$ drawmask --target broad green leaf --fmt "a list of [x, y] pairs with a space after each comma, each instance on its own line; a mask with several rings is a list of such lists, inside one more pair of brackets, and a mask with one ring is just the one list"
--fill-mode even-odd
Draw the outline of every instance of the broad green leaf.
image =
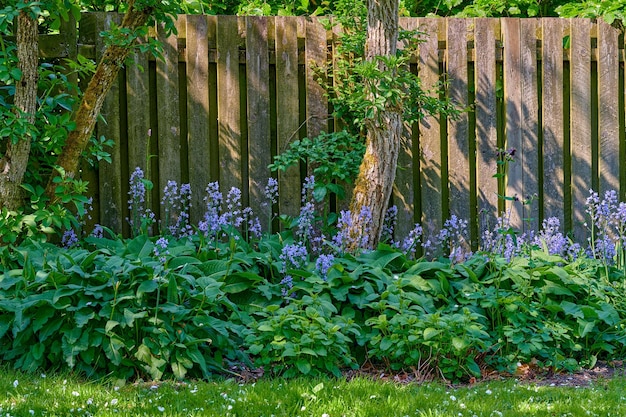
[[303, 358], [299, 358], [296, 362], [296, 365], [298, 369], [302, 374], [307, 375], [311, 372], [312, 367], [310, 362]]
[[576, 318], [584, 318], [584, 314], [581, 309], [578, 305], [568, 301], [563, 300], [559, 305], [563, 308], [563, 312], [568, 315], [572, 316]]
[[437, 335], [442, 331], [431, 327], [428, 328], [426, 328], [423, 333], [424, 335], [424, 340], [428, 341], [429, 340], [430, 340], [437, 336]]

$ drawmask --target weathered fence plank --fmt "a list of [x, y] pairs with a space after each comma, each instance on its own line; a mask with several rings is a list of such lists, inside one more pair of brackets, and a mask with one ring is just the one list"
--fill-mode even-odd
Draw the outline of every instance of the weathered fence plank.
[[543, 218], [556, 217], [562, 226], [564, 222], [564, 160], [563, 156], [564, 148], [564, 132], [563, 128], [564, 118], [563, 111], [564, 107], [563, 96], [563, 41], [562, 20], [557, 18], [542, 19], [542, 72], [543, 94], [542, 112], [543, 158]]
[[[106, 97], [101, 114], [104, 120], [100, 120], [97, 124], [97, 135], [113, 140], [117, 145], [110, 150], [111, 158], [111, 164], [101, 164], [99, 170], [99, 192], [101, 205], [100, 214], [100, 224], [120, 232], [124, 226], [125, 213], [127, 197], [123, 191], [123, 184], [121, 146], [122, 139], [120, 107], [120, 82], [118, 76], [118, 80], [113, 84]], [[95, 26], [97, 34], [111, 27], [112, 23], [119, 24], [121, 15], [113, 14], [97, 13]], [[106, 45], [101, 37], [96, 37], [96, 52], [99, 59]]]
[[[419, 221], [422, 225], [426, 239], [439, 231], [443, 223], [443, 218], [448, 216], [443, 213], [442, 176], [442, 166], [445, 156], [442, 152], [441, 146], [442, 142], [440, 125], [438, 116], [429, 116], [420, 121], [419, 130], [420, 163], [421, 179], [421, 202], [422, 212]], [[438, 95], [439, 71], [439, 59], [438, 38], [435, 34], [439, 33], [439, 25], [446, 22], [439, 19], [422, 19], [420, 23], [420, 28], [429, 35], [419, 47], [418, 73], [424, 89], [434, 95]]]
[[233, 186], [241, 190], [243, 185], [242, 167], [241, 120], [240, 78], [239, 63], [239, 46], [241, 42], [238, 25], [238, 18], [234, 16], [226, 16], [217, 20], [217, 45], [218, 55], [217, 60], [218, 106], [219, 138], [220, 186], [227, 193]]
[[[158, 138], [158, 180], [154, 183], [159, 190], [160, 201], [163, 197], [163, 192], [169, 180], [180, 184], [182, 179], [181, 161], [181, 135], [179, 97], [178, 41], [177, 34], [172, 34], [166, 37], [163, 25], [156, 28], [163, 48], [163, 59], [157, 61], [157, 69], [156, 83], [158, 116], [157, 120]], [[160, 204], [160, 220], [166, 224], [170, 219], [165, 219], [165, 213], [166, 205]]]
[[581, 242], [586, 238], [585, 215], [585, 203], [593, 184], [592, 157], [592, 126], [591, 49], [590, 33], [591, 29], [591, 21], [587, 19], [572, 19], [570, 33], [570, 88], [571, 92], [570, 109], [570, 131], [572, 160], [571, 165], [572, 177], [571, 181], [572, 193], [573, 230], [575, 241]]
[[[396, 236], [401, 237], [407, 236], [410, 231], [418, 220], [415, 218], [416, 212], [415, 205], [417, 189], [415, 189], [416, 177], [419, 173], [419, 160], [415, 151], [418, 138], [418, 133], [417, 124], [410, 126], [405, 123], [404, 134], [401, 140], [397, 171], [394, 184], [393, 197], [393, 204], [398, 208], [397, 219], [397, 225], [395, 231]], [[419, 31], [419, 19], [407, 18], [401, 18], [399, 23], [401, 28], [407, 31]], [[404, 48], [408, 45], [399, 42], [399, 48]], [[407, 66], [408, 71], [412, 69]]]
[[618, 109], [619, 73], [616, 69], [619, 65], [618, 52], [618, 30], [599, 19], [597, 23], [598, 27], [598, 48], [600, 52], [598, 60], [598, 91], [599, 95], [598, 112], [599, 140], [599, 190], [602, 194], [606, 191], [611, 190], [619, 191], [619, 161], [619, 113]]
[[497, 178], [493, 175], [497, 174], [496, 151], [498, 147], [497, 138], [497, 88], [495, 19], [480, 18], [474, 20], [475, 64], [475, 84], [476, 88], [475, 103], [476, 125], [476, 167], [479, 221], [478, 229], [483, 231], [498, 214], [498, 191]]
[[[499, 151], [500, 169], [499, 175], [504, 175], [506, 180], [505, 196], [507, 197], [505, 209], [512, 226], [519, 228], [523, 228], [523, 208], [520, 200], [524, 193], [523, 184], [523, 163], [518, 162], [523, 160], [524, 149], [522, 145], [522, 111], [523, 101], [521, 53], [521, 38], [520, 19], [514, 18], [502, 19], [504, 51], [503, 61], [504, 83], [504, 99], [506, 115], [505, 134], [506, 142]], [[518, 161], [508, 161], [509, 153], [515, 149], [515, 157]]]
[[328, 131], [328, 104], [325, 94], [325, 89], [321, 83], [325, 82], [326, 78], [323, 72], [326, 72], [327, 58], [327, 51], [326, 30], [322, 24], [315, 18], [310, 18], [306, 23], [305, 55], [306, 63], [305, 67], [306, 75], [306, 86], [307, 90], [306, 99], [306, 116], [307, 136], [311, 138], [319, 135], [320, 133]]
[[537, 50], [537, 31], [540, 26], [538, 19], [520, 19], [521, 46], [521, 89], [522, 93], [520, 110], [522, 132], [520, 154], [512, 164], [521, 166], [523, 173], [521, 199], [521, 212], [522, 230], [527, 231], [536, 231], [540, 222], [539, 199], [540, 188], [539, 175], [539, 163], [540, 153], [539, 130], [540, 126], [539, 111], [539, 104]]
[[[470, 203], [470, 195], [473, 191], [470, 186], [471, 178], [474, 174], [470, 169], [469, 116], [469, 112], [463, 111], [458, 118], [448, 121], [448, 170], [450, 201], [450, 215], [455, 215], [460, 218], [475, 218], [476, 210]], [[449, 95], [453, 103], [461, 109], [466, 109], [468, 105], [468, 80], [467, 63], [468, 59], [467, 42], [468, 20], [455, 18], [448, 19], [447, 36], [447, 69], [449, 80]]]
[[[299, 104], [298, 53], [298, 43], [297, 32], [298, 20], [284, 17], [276, 17], [275, 25], [276, 53], [276, 97], [277, 149], [279, 153], [287, 149], [291, 141], [299, 138]], [[297, 197], [300, 193], [300, 170], [294, 166], [283, 172], [278, 172], [279, 190], [279, 213], [291, 216], [295, 216], [299, 213], [300, 201]]]
[[211, 141], [215, 139], [211, 137], [209, 117], [210, 117], [209, 64], [209, 21], [207, 16], [201, 15], [189, 15], [187, 19], [186, 31], [187, 39], [186, 45], [187, 115], [189, 182], [192, 189], [192, 209], [190, 217], [191, 222], [195, 224], [202, 219], [205, 209], [203, 200], [205, 196], [204, 190], [211, 180], [210, 172], [211, 158]]
[[267, 19], [249, 16], [246, 20], [246, 51], [247, 101], [249, 169], [249, 189], [250, 207], [259, 218], [265, 231], [268, 227], [271, 219], [271, 208], [267, 204], [264, 194], [264, 189], [271, 174], [268, 167], [272, 160], [271, 150], [270, 121], [269, 60]]

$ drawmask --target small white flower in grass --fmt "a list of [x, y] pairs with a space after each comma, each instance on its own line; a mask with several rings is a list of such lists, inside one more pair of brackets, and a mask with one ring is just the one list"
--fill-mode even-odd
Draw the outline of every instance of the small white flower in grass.
[[159, 388], [159, 386], [157, 385], [151, 385], [150, 389], [153, 390], [155, 390]]
[[46, 374], [44, 373], [43, 373], [39, 376], [43, 379], [47, 378], [46, 377]]
[[229, 411], [233, 409], [233, 406], [232, 405], [228, 405], [227, 407], [227, 411], [228, 409]]
[[304, 407], [303, 405], [301, 408], [301, 411], [305, 411], [306, 409], [305, 405]]
[[159, 406], [157, 407], [158, 411], [163, 412], [165, 411], [165, 408], [161, 406]]
[[76, 391], [74, 391], [73, 390], [72, 395], [76, 397], [80, 396], [80, 393]]
[[487, 395], [491, 395], [492, 393], [493, 392], [489, 389], [488, 388], [485, 392]]
[[463, 403], [460, 403], [459, 406], [461, 409], [465, 409], [466, 407], [467, 406]]
[[92, 405], [93, 403], [93, 399], [91, 398], [89, 398], [86, 402], [87, 405]]
[[113, 407], [114, 406], [118, 404], [118, 399], [112, 399], [110, 403]]
[[453, 395], [451, 395], [450, 398], [451, 401], [456, 401], [457, 398]]
[[29, 413], [30, 415], [34, 415], [35, 413], [35, 411], [31, 409], [30, 408]]
[[14, 388], [17, 388], [19, 384], [19, 381], [18, 380], [14, 380], [13, 384]]
[[321, 417], [330, 417], [330, 415], [326, 413], [324, 413], [324, 415], [323, 413]]

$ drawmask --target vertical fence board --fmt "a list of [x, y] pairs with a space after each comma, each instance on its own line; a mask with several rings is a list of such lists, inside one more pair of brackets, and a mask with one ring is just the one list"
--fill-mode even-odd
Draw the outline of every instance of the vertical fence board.
[[583, 242], [586, 236], [585, 219], [585, 204], [589, 191], [592, 187], [592, 136], [591, 59], [591, 44], [590, 39], [591, 21], [587, 19], [571, 19], [570, 64], [571, 69], [570, 76], [571, 89], [570, 112], [570, 129], [572, 165], [572, 204], [574, 241]]
[[238, 18], [234, 16], [224, 16], [217, 20], [217, 58], [218, 110], [219, 134], [220, 185], [226, 193], [233, 187], [241, 189], [243, 184], [241, 156], [242, 152], [241, 137], [241, 126], [239, 58], [239, 45], [241, 41], [238, 26]]
[[522, 229], [523, 225], [522, 205], [519, 200], [523, 194], [523, 162], [523, 154], [525, 150], [522, 144], [522, 94], [521, 53], [521, 38], [520, 19], [514, 18], [502, 19], [504, 50], [503, 64], [504, 68], [504, 98], [506, 113], [505, 135], [506, 141], [504, 148], [508, 150], [515, 149], [518, 161], [506, 163], [506, 156], [500, 156], [500, 160], [505, 163], [500, 167], [506, 167], [500, 175], [504, 174], [506, 179], [506, 186], [505, 195], [513, 200], [507, 198], [505, 209], [513, 227]]
[[203, 201], [205, 188], [210, 181], [211, 145], [211, 137], [209, 117], [209, 30], [207, 16], [201, 15], [187, 15], [186, 45], [187, 115], [189, 181], [192, 191], [192, 209], [190, 219], [193, 224], [197, 224], [204, 214], [204, 205]]
[[[438, 116], [429, 116], [420, 121], [419, 131], [421, 185], [421, 202], [422, 208], [421, 221], [426, 239], [441, 229], [443, 216], [442, 191], [442, 169], [443, 157], [441, 147], [441, 129]], [[439, 19], [424, 19], [419, 21], [421, 29], [428, 34], [424, 41], [419, 47], [418, 73], [424, 89], [434, 95], [438, 95], [439, 70], [438, 41]]]
[[128, 127], [128, 161], [130, 173], [138, 166], [147, 176], [148, 170], [147, 164], [149, 149], [149, 141], [151, 140], [150, 121], [149, 85], [148, 58], [146, 54], [137, 51], [129, 56], [131, 64], [126, 66], [127, 109]]
[[[108, 139], [114, 140], [115, 144], [111, 150], [111, 163], [101, 163], [99, 170], [99, 191], [101, 204], [100, 215], [101, 224], [117, 231], [122, 231], [124, 219], [124, 208], [126, 201], [123, 194], [122, 179], [120, 107], [120, 82], [118, 78], [109, 91], [106, 97], [101, 114], [106, 122], [98, 121], [97, 126], [98, 136], [104, 136]], [[96, 34], [110, 27], [112, 23], [120, 24], [121, 16], [116, 14], [97, 13]], [[99, 59], [104, 49], [104, 40], [100, 37], [96, 37], [96, 43], [97, 59]]]
[[[469, 138], [469, 114], [463, 111], [457, 119], [448, 121], [448, 156], [450, 197], [450, 215], [455, 215], [460, 218], [473, 218], [472, 213], [476, 211], [470, 207], [470, 177], [473, 173], [470, 173], [469, 153], [470, 149]], [[466, 108], [468, 104], [467, 37], [467, 20], [458, 18], [448, 19], [447, 36], [447, 67], [449, 79], [449, 95], [452, 101], [460, 108]]]
[[[299, 120], [298, 107], [299, 109], [298, 60], [298, 50], [297, 27], [298, 21], [294, 18], [276, 17], [275, 25], [276, 37], [276, 88], [277, 148], [279, 153], [287, 149], [291, 141], [298, 138]], [[279, 190], [279, 213], [295, 216], [299, 213], [300, 201], [297, 197], [300, 193], [300, 173], [297, 167], [293, 166], [283, 172], [278, 172]]]
[[265, 206], [264, 188], [270, 175], [268, 167], [271, 161], [270, 114], [269, 77], [269, 62], [267, 18], [248, 16], [246, 21], [247, 100], [248, 114], [249, 184], [250, 206], [265, 228], [270, 224], [271, 216], [271, 207]]
[[[157, 61], [157, 75], [156, 80], [158, 117], [157, 121], [158, 133], [158, 183], [154, 183], [159, 190], [159, 197], [163, 198], [163, 191], [168, 181], [181, 182], [181, 158], [179, 94], [178, 81], [179, 77], [178, 60], [178, 40], [177, 35], [173, 34], [166, 36], [162, 25], [158, 25], [157, 32], [163, 48], [163, 59]], [[170, 219], [165, 219], [165, 205], [160, 205], [160, 220], [166, 222]]]
[[[326, 30], [322, 24], [315, 18], [306, 21], [306, 37], [305, 41], [306, 71], [306, 86], [307, 90], [306, 94], [307, 136], [312, 138], [327, 130], [328, 106], [324, 88], [317, 80], [317, 76], [315, 68], [325, 70], [327, 63], [327, 53]], [[321, 78], [325, 81], [325, 77]]]
[[542, 128], [543, 140], [543, 218], [557, 217], [562, 225], [564, 224], [564, 173], [563, 166], [564, 162], [563, 155], [564, 150], [563, 109], [563, 43], [562, 20], [558, 18], [543, 18], [542, 23], [542, 77], [543, 93], [542, 116], [543, 124]]
[[522, 187], [520, 195], [522, 201], [517, 203], [521, 213], [522, 226], [524, 231], [536, 231], [539, 223], [539, 160], [540, 156], [539, 147], [539, 128], [540, 124], [539, 115], [538, 71], [537, 60], [537, 41], [538, 19], [520, 19], [521, 46], [521, 106], [520, 110], [521, 118], [521, 146], [520, 153], [513, 164], [517, 167], [521, 167], [522, 173]]
[[[413, 126], [405, 125], [404, 133], [401, 142], [393, 193], [393, 202], [398, 209], [396, 230], [396, 238], [406, 237], [416, 222], [415, 215], [415, 205], [416, 191], [414, 186], [415, 180], [415, 176], [419, 175], [418, 162], [415, 157], [413, 139]], [[419, 30], [419, 20], [411, 18], [400, 18], [400, 25], [404, 30], [411, 31]], [[403, 48], [406, 46], [401, 44], [399, 47]]]
[[615, 190], [619, 192], [619, 116], [618, 109], [619, 73], [617, 69], [619, 64], [618, 57], [618, 30], [612, 27], [602, 20], [598, 18], [598, 48], [599, 52], [598, 65], [598, 71], [599, 113], [598, 117], [599, 135], [599, 157], [600, 193], [610, 190]]
[[475, 20], [474, 34], [475, 42], [475, 75], [476, 95], [475, 99], [477, 154], [477, 184], [479, 220], [478, 230], [482, 231], [487, 227], [489, 220], [495, 218], [498, 214], [498, 191], [497, 180], [494, 176], [497, 172], [496, 155], [497, 145], [497, 118], [496, 95], [497, 76], [496, 71], [496, 55], [495, 20], [482, 18]]

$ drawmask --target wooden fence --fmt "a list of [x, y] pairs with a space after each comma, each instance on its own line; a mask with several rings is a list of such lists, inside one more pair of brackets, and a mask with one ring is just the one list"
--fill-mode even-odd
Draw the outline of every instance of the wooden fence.
[[[400, 26], [426, 33], [411, 68], [420, 75], [423, 87], [431, 91], [442, 78], [448, 81], [445, 93], [461, 106], [472, 106], [456, 120], [429, 117], [406, 130], [392, 202], [399, 207], [399, 232], [404, 234], [418, 221], [429, 231], [437, 230], [451, 214], [470, 220], [473, 238], [504, 209], [515, 226], [537, 230], [543, 219], [554, 216], [579, 239], [585, 237], [585, 200], [590, 190], [618, 190], [622, 198], [626, 191], [624, 76], [624, 40], [620, 32], [605, 23], [582, 19], [474, 19], [402, 18]], [[128, 177], [136, 165], [148, 172], [155, 185], [152, 201], [157, 212], [161, 191], [169, 179], [190, 184], [193, 192], [193, 222], [202, 217], [204, 188], [211, 181], [219, 181], [222, 189], [241, 188], [245, 202], [266, 220], [271, 213], [261, 205], [264, 184], [272, 174], [266, 166], [294, 139], [334, 129], [324, 91], [315, 80], [311, 65], [323, 65], [332, 58], [334, 34], [316, 20], [302, 17], [180, 16], [177, 22], [178, 34], [165, 37], [159, 27], [154, 32], [163, 42], [163, 60], [156, 61], [143, 54], [135, 54], [108, 96], [103, 113], [106, 122], [98, 122], [97, 134], [116, 140], [112, 164], [102, 164], [98, 172], [85, 172], [85, 176], [98, 186], [96, 205], [100, 222], [117, 230], [126, 230]], [[79, 33], [79, 52], [98, 58], [105, 45], [97, 34], [120, 16], [94, 13], [82, 16]], [[278, 174], [280, 189], [279, 213], [298, 214], [302, 170], [294, 169]], [[515, 149], [514, 161], [508, 163], [506, 181], [494, 177], [499, 166], [497, 149]], [[518, 198], [504, 200], [499, 195]]]

